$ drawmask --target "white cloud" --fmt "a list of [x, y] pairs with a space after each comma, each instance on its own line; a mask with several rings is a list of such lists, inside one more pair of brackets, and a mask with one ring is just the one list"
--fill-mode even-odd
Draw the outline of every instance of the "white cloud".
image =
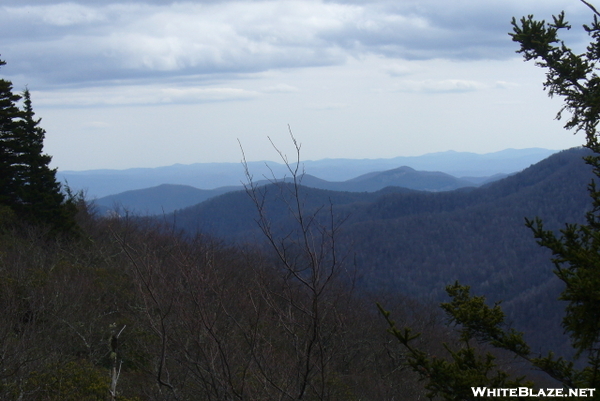
[[108, 128], [112, 125], [104, 121], [89, 121], [82, 125], [83, 128], [88, 128], [94, 130], [99, 130]]
[[395, 63], [397, 64], [389, 64], [382, 67], [382, 70], [389, 75], [393, 77], [397, 77], [404, 76], [411, 74], [413, 72], [411, 68], [404, 64], [399, 64]]
[[495, 87], [497, 88], [504, 89], [509, 89], [516, 88], [520, 85], [519, 84], [512, 82], [502, 81], [498, 81], [495, 83]]
[[11, 19], [26, 20], [35, 23], [35, 22], [62, 27], [87, 24], [101, 22], [106, 20], [106, 16], [101, 10], [73, 3], [62, 3], [58, 4], [45, 6], [28, 6], [16, 7], [14, 6], [4, 7], [4, 12], [6, 12]]
[[394, 88], [395, 90], [403, 92], [422, 92], [426, 93], [469, 92], [485, 89], [488, 87], [485, 84], [474, 81], [457, 79], [435, 80], [428, 79], [420, 81], [405, 80], [398, 83]]
[[272, 86], [266, 87], [262, 89], [262, 92], [269, 93], [290, 93], [297, 92], [300, 90], [296, 87], [291, 85], [285, 84], [278, 84]]
[[36, 92], [35, 101], [36, 105], [50, 107], [79, 107], [102, 106], [140, 105], [159, 105], [214, 102], [248, 100], [260, 96], [258, 92], [228, 87], [188, 88], [182, 87], [166, 87], [158, 85], [144, 86], [99, 87], [80, 89], [69, 89], [53, 92]]
[[337, 110], [344, 109], [348, 107], [348, 104], [344, 103], [313, 103], [306, 106], [306, 109], [311, 110], [322, 111]]
[[253, 98], [260, 95], [256, 92], [235, 88], [191, 88], [187, 89], [177, 88], [165, 88], [160, 91], [162, 95], [160, 98], [160, 103], [187, 103], [208, 102], [221, 101], [244, 100]]

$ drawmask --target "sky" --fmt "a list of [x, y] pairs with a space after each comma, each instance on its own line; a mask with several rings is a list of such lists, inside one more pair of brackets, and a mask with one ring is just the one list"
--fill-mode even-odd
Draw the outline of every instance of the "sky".
[[560, 98], [550, 99], [543, 90], [544, 71], [515, 52], [519, 47], [510, 39], [511, 18], [529, 15], [548, 20], [563, 9], [573, 27], [564, 37], [570, 47], [583, 50], [587, 37], [580, 25], [592, 20], [592, 11], [578, 0], [316, 0], [180, 1], [146, 0], [136, 1], [84, 0], [64, 2], [53, 0], [0, 0], [0, 58], [8, 63], [0, 69], [0, 77], [12, 81], [16, 92], [29, 87], [35, 112], [46, 132], [45, 151], [53, 157], [52, 165], [62, 170], [118, 169], [212, 162], [240, 162], [243, 151], [248, 161], [279, 159], [271, 143], [292, 160], [295, 154], [288, 128], [301, 145], [301, 160], [332, 158], [371, 159], [418, 155], [449, 150], [485, 153], [511, 148], [565, 149], [583, 144], [583, 135], [565, 131], [555, 117], [562, 104]]

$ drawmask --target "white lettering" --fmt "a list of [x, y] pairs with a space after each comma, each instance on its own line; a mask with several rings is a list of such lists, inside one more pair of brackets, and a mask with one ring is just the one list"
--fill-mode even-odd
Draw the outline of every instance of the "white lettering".
[[473, 394], [476, 397], [483, 397], [485, 394], [486, 387], [471, 387]]
[[536, 397], [593, 397], [596, 390], [595, 388], [580, 389], [548, 388], [536, 390], [526, 387], [508, 388], [471, 387], [474, 397]]

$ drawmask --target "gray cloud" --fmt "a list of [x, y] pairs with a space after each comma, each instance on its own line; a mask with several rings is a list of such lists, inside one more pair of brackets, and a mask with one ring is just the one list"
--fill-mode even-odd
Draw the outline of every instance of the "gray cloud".
[[[13, 1], [0, 0], [0, 51], [11, 66], [2, 72], [26, 75], [30, 84], [45, 87], [53, 85], [104, 85], [139, 82], [152, 79], [216, 79], [275, 69], [342, 64], [348, 57], [375, 54], [391, 58], [418, 59], [446, 58], [451, 59], [500, 59], [513, 57], [516, 47], [508, 37], [510, 18], [532, 12], [557, 13], [562, 2], [550, 1], [544, 3], [524, 1], [466, 1], [450, 2], [438, 0], [372, 1], [248, 1], [244, 2], [214, 1], [171, 2], [157, 1], [107, 3], [103, 1], [80, 1], [66, 3], [48, 0], [22, 1], [16, 7]], [[579, 7], [576, 16], [584, 15], [586, 10]], [[528, 5], [536, 10], [527, 11]]]
[[[350, 21], [340, 30], [326, 33], [328, 40], [337, 41], [342, 47], [359, 51], [376, 53], [391, 57], [418, 59], [444, 58], [457, 60], [502, 59], [513, 57], [516, 47], [508, 35], [512, 28], [510, 22], [512, 18], [532, 14], [548, 20], [567, 6], [568, 19], [577, 27], [591, 19], [588, 8], [575, 2], [576, 7], [563, 1], [553, 1], [541, 2], [504, 0], [472, 1], [406, 0], [374, 3], [366, 1], [351, 1], [345, 2], [357, 6], [364, 7], [365, 11], [359, 19]], [[570, 40], [579, 40], [583, 35], [579, 28], [570, 32]]]

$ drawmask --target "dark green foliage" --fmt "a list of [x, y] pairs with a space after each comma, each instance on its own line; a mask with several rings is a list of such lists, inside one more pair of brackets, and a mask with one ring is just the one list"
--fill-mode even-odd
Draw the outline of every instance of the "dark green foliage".
[[[16, 131], [21, 119], [21, 112], [16, 104], [22, 97], [13, 93], [12, 82], [0, 78], [0, 204], [13, 204], [16, 200], [16, 185], [14, 181], [16, 157], [14, 150], [16, 146]], [[5, 65], [4, 61], [0, 60], [0, 66]]]
[[[13, 209], [19, 217], [33, 224], [44, 224], [56, 231], [68, 232], [74, 229], [75, 197], [67, 198], [61, 191], [61, 186], [56, 179], [56, 169], [48, 168], [52, 157], [43, 153], [43, 143], [45, 136], [45, 130], [39, 126], [40, 120], [35, 118], [29, 89], [25, 89], [21, 97], [12, 93], [12, 84], [5, 80], [0, 80], [0, 203]], [[16, 103], [23, 99], [23, 109], [19, 108]], [[6, 64], [0, 60], [0, 65]]]
[[[593, 180], [587, 188], [592, 201], [592, 208], [586, 215], [585, 224], [569, 224], [558, 234], [545, 228], [540, 219], [528, 220], [527, 225], [532, 229], [539, 244], [551, 250], [556, 275], [566, 286], [559, 299], [567, 302], [566, 315], [563, 321], [563, 327], [570, 336], [577, 355], [586, 355], [589, 364], [577, 378], [596, 388], [600, 382], [600, 194]], [[564, 128], [585, 132], [586, 145], [594, 153], [584, 159], [592, 166], [595, 176], [600, 178], [600, 146], [597, 129], [600, 118], [600, 78], [597, 74], [600, 57], [600, 13], [592, 6], [584, 1], [594, 13], [593, 24], [583, 26], [590, 37], [590, 42], [585, 53], [579, 55], [572, 52], [558, 36], [559, 30], [570, 29], [563, 12], [553, 19], [552, 24], [533, 20], [532, 16], [521, 19], [520, 24], [513, 20], [513, 40], [521, 44], [520, 51], [527, 60], [536, 60], [538, 65], [548, 70], [545, 86], [550, 96], [558, 95], [564, 98], [565, 105], [557, 117], [565, 110], [571, 113]]]
[[520, 44], [520, 51], [526, 60], [535, 60], [537, 65], [546, 69], [546, 81], [544, 85], [550, 97], [557, 95], [563, 97], [565, 104], [556, 117], [561, 119], [563, 111], [568, 111], [570, 115], [564, 128], [585, 132], [586, 136], [586, 147], [598, 151], [598, 142], [596, 127], [600, 119], [600, 79], [596, 73], [597, 69], [596, 65], [600, 59], [600, 25], [598, 19], [599, 14], [595, 12], [593, 24], [589, 26], [584, 25], [584, 29], [591, 36], [591, 43], [587, 48], [587, 52], [581, 55], [575, 54], [558, 36], [560, 30], [572, 29], [566, 20], [563, 11], [550, 22], [534, 20], [533, 16], [524, 17], [518, 22], [513, 18], [513, 31], [511, 35], [514, 41]]
[[563, 321], [563, 326], [573, 339], [573, 343], [578, 355], [585, 353], [597, 364], [600, 336], [600, 227], [599, 223], [600, 203], [600, 195], [593, 184], [589, 188], [594, 201], [594, 209], [587, 214], [587, 225], [569, 224], [561, 231], [561, 235], [557, 236], [553, 231], [545, 230], [542, 221], [538, 218], [527, 223], [533, 229], [539, 244], [552, 250], [553, 256], [552, 260], [556, 268], [555, 273], [566, 285], [560, 299], [569, 303], [566, 308], [567, 313]]
[[[571, 384], [582, 384], [590, 388], [600, 387], [600, 228], [600, 195], [593, 182], [588, 189], [593, 200], [593, 210], [586, 215], [587, 224], [568, 224], [558, 235], [552, 231], [544, 229], [543, 223], [539, 218], [527, 221], [527, 225], [532, 229], [539, 244], [551, 250], [553, 255], [552, 260], [555, 266], [555, 274], [566, 285], [559, 299], [567, 303], [565, 316], [563, 320], [563, 327], [570, 337], [577, 356], [584, 355], [589, 363], [580, 373], [568, 368], [562, 373], [564, 377], [563, 382]], [[588, 158], [588, 163], [598, 166], [598, 156]]]
[[390, 312], [386, 311], [378, 303], [378, 307], [390, 326], [388, 330], [408, 351], [407, 359], [410, 366], [426, 381], [425, 385], [430, 399], [441, 397], [446, 400], [466, 401], [464, 400], [476, 400], [471, 387], [512, 388], [532, 385], [521, 377], [512, 380], [509, 373], [497, 368], [496, 356], [489, 352], [481, 355], [479, 348], [472, 346], [475, 341], [490, 341], [505, 344], [523, 351], [525, 346], [521, 335], [512, 332], [507, 336], [499, 326], [504, 322], [504, 314], [496, 304], [493, 308], [486, 307], [484, 297], [470, 297], [468, 288], [456, 284], [447, 288], [448, 293], [454, 297], [453, 301], [442, 305], [454, 323], [463, 325], [459, 331], [460, 335], [458, 347], [452, 347], [445, 343], [444, 345], [447, 355], [433, 356], [413, 345], [421, 334], [414, 334], [410, 328], [398, 329], [395, 322], [390, 317]]
[[459, 338], [454, 346], [444, 345], [449, 353], [445, 359], [440, 360], [415, 347], [411, 343], [420, 335], [412, 333], [411, 328], [398, 329], [396, 324], [390, 317], [390, 313], [378, 306], [390, 326], [389, 330], [409, 352], [408, 360], [410, 365], [425, 381], [431, 397], [439, 396], [447, 400], [474, 400], [478, 398], [473, 394], [472, 387], [505, 388], [530, 387], [534, 384], [520, 376], [513, 378], [510, 371], [496, 363], [497, 356], [488, 350], [483, 354], [476, 344], [488, 344], [498, 349], [506, 351], [527, 362], [536, 369], [543, 372], [556, 381], [550, 386], [557, 387], [556, 382], [567, 388], [596, 388], [598, 368], [590, 363], [582, 369], [577, 369], [573, 362], [557, 357], [551, 351], [544, 357], [533, 352], [523, 339], [523, 334], [511, 328], [506, 327], [505, 316], [498, 303], [488, 306], [484, 297], [471, 295], [469, 287], [456, 283], [445, 288], [452, 302], [441, 304], [451, 324], [458, 328]]
[[[471, 345], [474, 340], [509, 352], [526, 361], [533, 367], [545, 373], [566, 388], [597, 388], [600, 384], [600, 195], [593, 180], [588, 189], [592, 202], [592, 209], [586, 213], [585, 223], [569, 224], [559, 232], [545, 229], [541, 219], [527, 220], [527, 225], [533, 232], [540, 245], [551, 250], [556, 275], [565, 285], [559, 299], [567, 303], [563, 325], [576, 352], [575, 357], [585, 356], [588, 362], [580, 367], [551, 353], [544, 357], [533, 353], [523, 339], [523, 334], [506, 327], [504, 315], [498, 303], [491, 307], [487, 305], [484, 297], [471, 296], [469, 287], [456, 283], [446, 288], [452, 302], [441, 304], [450, 321], [458, 328], [460, 335], [459, 350], [448, 348], [450, 358], [442, 364], [410, 345], [416, 337], [407, 329], [400, 331], [389, 317], [389, 313], [380, 308], [390, 326], [390, 332], [409, 350], [411, 367], [426, 381], [431, 396], [438, 395], [448, 400], [474, 398], [467, 390], [469, 386], [512, 387], [519, 385], [521, 380], [507, 381], [510, 375], [493, 364], [494, 356], [489, 353], [477, 358]], [[579, 55], [572, 52], [558, 36], [560, 30], [571, 29], [562, 12], [550, 23], [535, 20], [531, 15], [517, 22], [514, 18], [512, 38], [521, 45], [520, 51], [526, 60], [536, 60], [538, 65], [547, 70], [545, 86], [550, 96], [559, 95], [566, 101], [557, 117], [561, 118], [563, 110], [571, 114], [564, 128], [585, 132], [586, 136], [586, 147], [593, 152], [584, 159], [592, 167], [596, 177], [600, 177], [600, 145], [598, 141], [597, 125], [600, 120], [600, 79], [595, 72], [600, 58], [600, 15], [594, 7], [583, 1], [595, 12], [592, 25], [583, 27], [592, 39], [586, 53]], [[493, 369], [495, 376], [474, 377], [470, 369], [478, 369], [483, 372]]]
[[109, 384], [108, 376], [101, 370], [95, 367], [87, 361], [70, 361], [42, 367], [41, 371], [33, 371], [25, 380], [24, 384], [21, 388], [13, 390], [15, 398], [24, 393], [28, 394], [29, 400], [36, 401], [102, 401], [106, 400]]
[[16, 211], [30, 221], [36, 223], [48, 224], [56, 228], [69, 231], [73, 226], [73, 196], [67, 201], [61, 190], [61, 186], [56, 179], [56, 169], [50, 169], [49, 164], [52, 158], [48, 155], [43, 153], [43, 142], [45, 135], [45, 130], [39, 126], [40, 119], [35, 119], [35, 114], [32, 108], [29, 90], [27, 88], [23, 93], [24, 106], [23, 111], [23, 120], [17, 131], [19, 140], [19, 150], [17, 162], [19, 166], [19, 174], [16, 178], [18, 185], [17, 192], [19, 201], [15, 206]]

